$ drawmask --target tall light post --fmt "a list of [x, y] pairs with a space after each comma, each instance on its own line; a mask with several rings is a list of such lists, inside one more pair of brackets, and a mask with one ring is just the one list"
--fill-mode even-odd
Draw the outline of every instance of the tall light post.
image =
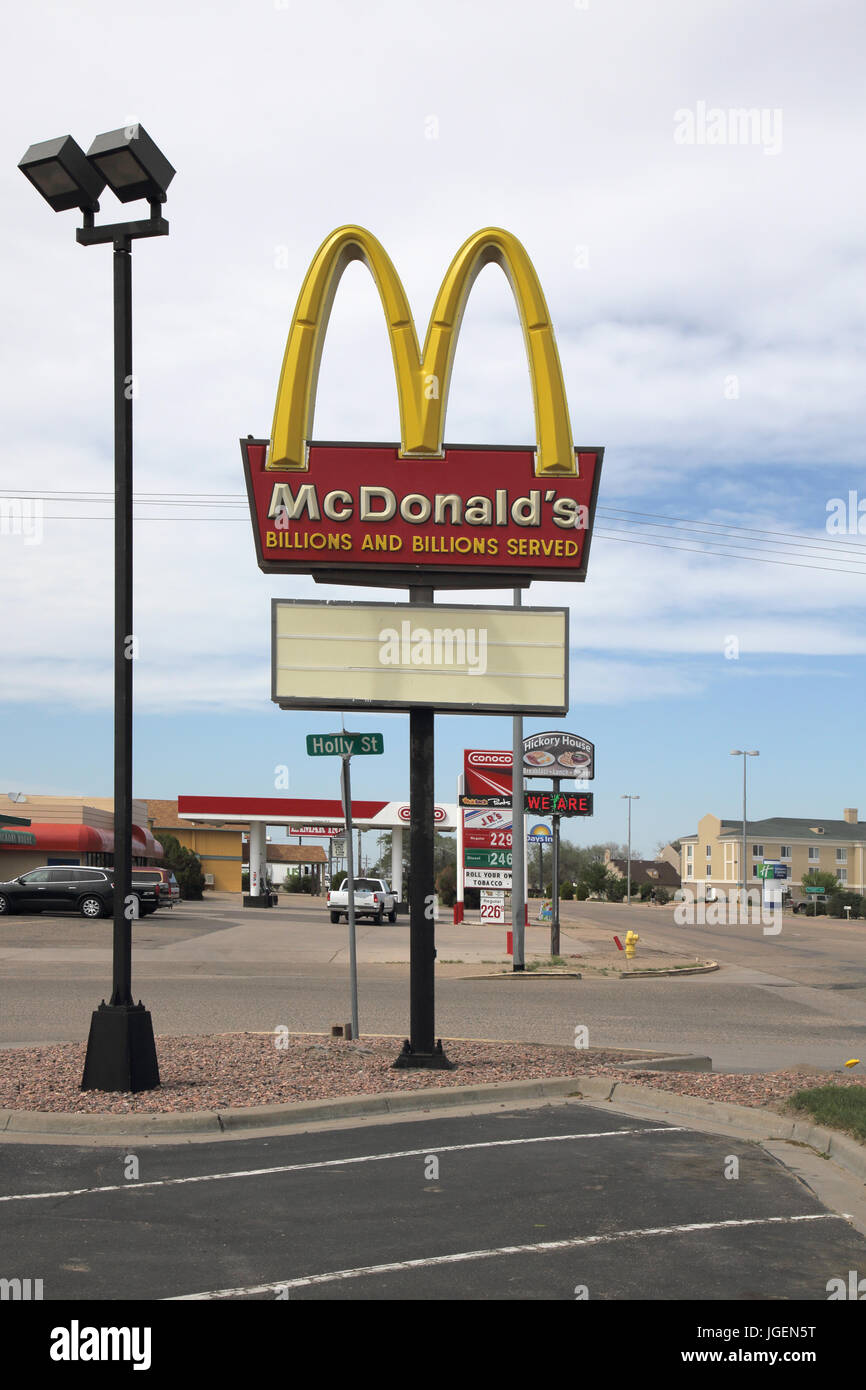
[[742, 907], [745, 912], [747, 905], [747, 804], [746, 758], [759, 756], [759, 750], [731, 750], [731, 756], [741, 756], [743, 760], [743, 817], [741, 877], [742, 883]]
[[631, 897], [631, 816], [632, 808], [631, 804], [633, 800], [640, 799], [639, 794], [624, 794], [620, 798], [628, 800], [628, 845], [627, 868], [627, 903], [630, 907]]
[[[132, 675], [135, 646], [133, 622], [132, 405], [131, 244], [134, 239], [168, 235], [169, 227], [160, 210], [175, 171], [141, 126], [136, 124], [98, 136], [86, 154], [70, 136], [32, 145], [18, 166], [55, 212], [79, 208], [84, 220], [75, 237], [80, 245], [113, 244], [114, 328], [115, 571], [114, 644], [114, 869], [113, 988], [111, 999], [93, 1012], [81, 1088], [124, 1092], [152, 1089], [160, 1084], [151, 1015], [141, 1002], [134, 1004], [131, 988], [132, 925], [137, 901], [132, 894]], [[121, 203], [147, 199], [151, 213], [147, 219], [97, 226], [93, 222], [106, 183]]]

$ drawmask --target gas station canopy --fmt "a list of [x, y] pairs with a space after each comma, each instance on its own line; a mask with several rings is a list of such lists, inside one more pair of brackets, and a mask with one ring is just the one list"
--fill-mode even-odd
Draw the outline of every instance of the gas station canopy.
[[[345, 822], [340, 800], [292, 798], [258, 798], [203, 796], [178, 796], [178, 815], [180, 819], [200, 822], [281, 825], [288, 827], [315, 824], [342, 826]], [[352, 816], [354, 827], [362, 829], [400, 829], [409, 825], [410, 809], [408, 802], [394, 801], [352, 800]], [[458, 806], [450, 803], [435, 806], [434, 815], [436, 829], [444, 831], [456, 830], [458, 822]]]

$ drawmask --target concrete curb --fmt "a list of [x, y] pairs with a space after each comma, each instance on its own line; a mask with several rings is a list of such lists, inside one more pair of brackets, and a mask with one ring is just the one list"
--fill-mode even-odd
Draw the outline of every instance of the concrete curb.
[[579, 1082], [578, 1094], [587, 1100], [611, 1102], [615, 1109], [618, 1100], [650, 1113], [674, 1120], [700, 1119], [717, 1121], [739, 1131], [744, 1138], [783, 1140], [811, 1148], [866, 1183], [866, 1147], [852, 1137], [825, 1127], [794, 1119], [768, 1110], [664, 1091], [653, 1087], [611, 1080], [603, 1077], [589, 1077]]
[[[742, 1138], [781, 1140], [808, 1146], [866, 1183], [866, 1146], [842, 1133], [766, 1110], [676, 1093], [601, 1076], [564, 1077], [364, 1095], [275, 1106], [242, 1107], [193, 1114], [81, 1115], [9, 1110], [0, 1110], [0, 1136], [58, 1137], [116, 1140], [131, 1137], [167, 1138], [186, 1135], [243, 1136], [245, 1132], [354, 1118], [396, 1115], [474, 1105], [571, 1098], [611, 1103], [614, 1109], [618, 1101], [673, 1122], [688, 1122], [689, 1118], [714, 1121], [738, 1131]], [[710, 1070], [710, 1058], [686, 1056], [633, 1061], [633, 1070]]]
[[712, 1072], [712, 1059], [708, 1056], [688, 1055], [661, 1056], [655, 1059], [632, 1058], [619, 1064], [622, 1068], [639, 1072], [644, 1071], [689, 1071]]
[[220, 1111], [117, 1115], [68, 1114], [17, 1110], [0, 1110], [0, 1134], [67, 1135], [111, 1138], [212, 1133], [216, 1137], [224, 1133], [341, 1119], [394, 1114], [464, 1105], [555, 1098], [577, 1093], [580, 1077], [565, 1077], [363, 1095], [280, 1105], [232, 1108]]
[[574, 979], [581, 980], [585, 978], [593, 983], [605, 980], [610, 981], [632, 979], [672, 978], [710, 973], [720, 969], [718, 962], [711, 962], [704, 965], [679, 969], [664, 969], [628, 972], [624, 970], [617, 975], [605, 976], [584, 976], [583, 972], [569, 971], [530, 971], [516, 972], [510, 971], [480, 975], [475, 975], [456, 977], [462, 981], [497, 980], [515, 979], [519, 980], [536, 979]]
[[704, 974], [719, 970], [721, 966], [716, 962], [710, 962], [703, 965], [678, 969], [665, 969], [629, 972], [625, 971], [620, 975], [620, 979], [627, 979], [666, 978]]

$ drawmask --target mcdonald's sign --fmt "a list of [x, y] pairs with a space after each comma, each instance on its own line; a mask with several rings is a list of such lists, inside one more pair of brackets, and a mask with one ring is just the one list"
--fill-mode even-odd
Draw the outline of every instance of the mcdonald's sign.
[[[316, 253], [302, 287], [288, 333], [270, 438], [241, 440], [259, 566], [267, 572], [310, 573], [336, 581], [404, 585], [420, 578], [439, 587], [491, 586], [526, 579], [585, 579], [603, 452], [601, 447], [574, 448], [558, 351], [543, 291], [525, 249], [512, 234], [492, 227], [475, 233], [458, 250], [441, 284], [421, 350], [404, 288], [382, 244], [364, 228], [349, 225], [333, 231]], [[524, 333], [535, 412], [536, 447], [445, 445], [444, 422], [456, 342], [469, 294], [480, 270], [491, 261], [501, 266], [512, 288]], [[342, 273], [352, 260], [362, 260], [371, 273], [383, 307], [396, 376], [400, 423], [400, 444], [323, 443], [312, 440], [317, 377], [331, 309]]]

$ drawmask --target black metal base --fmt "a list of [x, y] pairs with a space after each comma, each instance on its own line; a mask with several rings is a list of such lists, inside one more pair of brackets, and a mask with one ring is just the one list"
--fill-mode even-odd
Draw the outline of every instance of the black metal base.
[[160, 1079], [151, 1014], [143, 1005], [108, 1005], [104, 1002], [93, 1012], [83, 1075], [80, 1089], [113, 1092], [139, 1092], [159, 1087]]
[[244, 895], [243, 900], [243, 906], [264, 909], [269, 909], [277, 905], [279, 895], [271, 893], [265, 893], [256, 896], [248, 895]]
[[401, 1052], [392, 1064], [392, 1068], [397, 1069], [414, 1068], [439, 1069], [446, 1070], [455, 1069], [456, 1065], [443, 1052], [441, 1039], [437, 1040], [433, 1051], [429, 1053], [414, 1052], [408, 1039], [403, 1044]]

